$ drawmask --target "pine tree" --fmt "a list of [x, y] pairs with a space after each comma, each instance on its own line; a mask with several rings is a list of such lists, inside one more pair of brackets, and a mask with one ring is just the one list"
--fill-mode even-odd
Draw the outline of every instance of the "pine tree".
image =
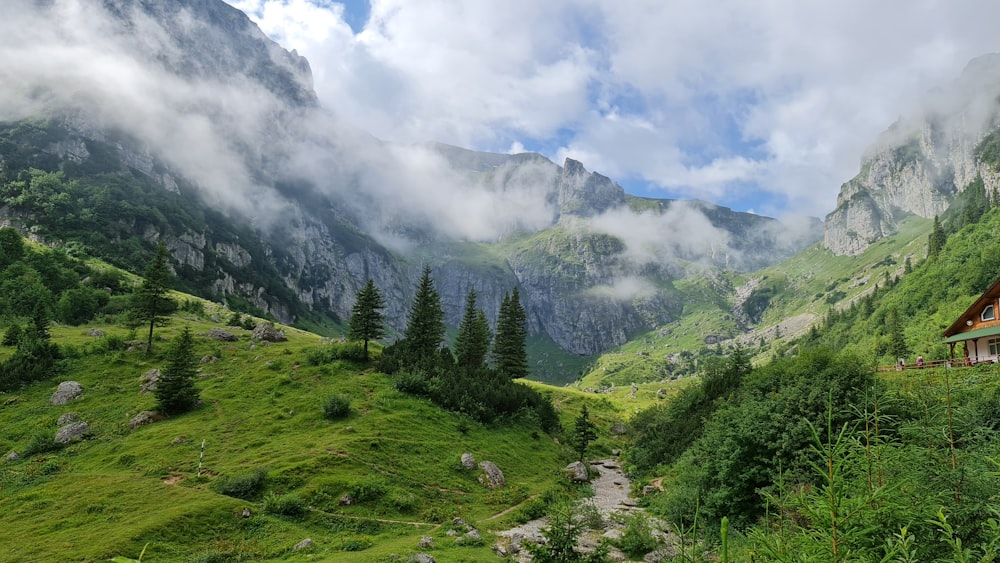
[[183, 413], [192, 409], [198, 402], [199, 393], [194, 385], [197, 374], [198, 359], [195, 355], [193, 338], [189, 326], [185, 326], [180, 335], [171, 341], [167, 354], [167, 365], [162, 371], [154, 392], [160, 410], [163, 414], [170, 415]]
[[898, 312], [894, 309], [890, 309], [886, 316], [886, 326], [889, 338], [888, 353], [895, 358], [904, 358], [909, 352], [904, 336], [902, 323], [899, 318]]
[[574, 445], [579, 456], [580, 462], [585, 462], [586, 452], [590, 442], [597, 438], [596, 431], [596, 426], [589, 418], [588, 406], [584, 405], [582, 411], [575, 421], [573, 439]]
[[485, 312], [476, 306], [476, 294], [474, 290], [470, 290], [468, 294], [464, 313], [455, 342], [455, 353], [458, 366], [469, 370], [473, 370], [484, 366], [488, 352], [492, 335]]
[[438, 350], [443, 342], [445, 334], [444, 313], [439, 295], [430, 276], [431, 271], [429, 267], [425, 267], [412, 305], [409, 311], [408, 323], [404, 333], [404, 341], [408, 353], [413, 355], [413, 359], [422, 364], [436, 363], [438, 356]]
[[151, 353], [154, 326], [165, 322], [169, 314], [176, 310], [176, 302], [168, 296], [168, 285], [171, 278], [171, 274], [168, 263], [168, 252], [164, 243], [160, 242], [154, 257], [145, 270], [142, 282], [132, 294], [131, 303], [131, 318], [137, 327], [148, 323], [147, 354]]
[[940, 253], [946, 241], [946, 236], [937, 215], [935, 215], [933, 224], [932, 231], [928, 236], [928, 258], [936, 258]]
[[375, 285], [373, 279], [370, 278], [365, 286], [357, 293], [351, 316], [349, 338], [364, 341], [364, 357], [367, 362], [369, 357], [368, 344], [370, 340], [376, 340], [384, 336], [384, 317], [380, 310], [385, 308], [383, 297]]
[[526, 313], [520, 302], [518, 290], [515, 286], [511, 294], [505, 294], [500, 308], [494, 345], [494, 356], [496, 366], [499, 372], [511, 378], [527, 377], [528, 373], [526, 347], [527, 330], [526, 325]]

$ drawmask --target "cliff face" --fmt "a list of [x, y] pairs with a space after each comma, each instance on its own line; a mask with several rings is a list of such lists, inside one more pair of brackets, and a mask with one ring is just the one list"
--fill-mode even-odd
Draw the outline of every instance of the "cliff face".
[[[394, 147], [357, 134], [334, 130], [337, 121], [317, 105], [307, 61], [269, 41], [242, 13], [217, 0], [104, 0], [101, 33], [129, 62], [150, 70], [148, 82], [163, 81], [176, 88], [162, 97], [179, 123], [164, 118], [151, 124], [128, 119], [125, 109], [101, 104], [100, 89], [85, 97], [69, 97], [26, 119], [0, 124], [0, 181], [33, 168], [64, 174], [65, 190], [75, 192], [79, 205], [107, 216], [91, 225], [86, 212], [77, 219], [91, 234], [87, 244], [110, 260], [137, 270], [155, 242], [165, 241], [184, 286], [207, 297], [255, 307], [289, 323], [310, 311], [347, 321], [357, 291], [371, 278], [386, 298], [388, 324], [401, 331], [423, 265], [430, 266], [451, 326], [459, 323], [467, 292], [474, 290], [492, 322], [504, 294], [519, 287], [532, 336], [546, 336], [571, 353], [593, 354], [624, 343], [631, 335], [677, 319], [683, 309], [671, 281], [706, 266], [743, 271], [780, 260], [817, 240], [814, 230], [797, 237], [778, 222], [708, 204], [631, 198], [612, 180], [569, 158], [560, 166], [536, 154], [492, 154], [439, 145], [425, 147], [448, 166], [438, 170], [471, 196], [500, 195], [495, 201], [514, 206], [488, 240], [446, 235], [427, 215], [411, 215], [376, 186], [415, 179], [381, 175], [377, 165]], [[5, 221], [55, 239], [67, 231], [41, 211], [5, 201], [0, 203]], [[537, 205], [533, 210], [524, 206], [524, 197]], [[343, 155], [363, 155], [358, 163]], [[429, 186], [440, 179], [418, 179]]]
[[909, 214], [930, 218], [945, 211], [954, 196], [981, 175], [989, 193], [1000, 181], [994, 168], [982, 158], [979, 147], [985, 137], [1000, 126], [1000, 106], [996, 103], [1000, 92], [1000, 55], [990, 55], [973, 60], [949, 89], [932, 94], [922, 115], [897, 122], [885, 132], [864, 157], [859, 174], [842, 186], [836, 209], [825, 217], [824, 246], [839, 255], [858, 255], [878, 240], [895, 232], [898, 220]]

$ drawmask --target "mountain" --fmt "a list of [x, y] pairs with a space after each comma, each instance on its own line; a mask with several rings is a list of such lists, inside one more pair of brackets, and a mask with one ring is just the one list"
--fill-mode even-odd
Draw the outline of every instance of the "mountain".
[[862, 159], [861, 172], [841, 187], [836, 209], [826, 216], [824, 246], [839, 255], [857, 255], [878, 240], [895, 232], [901, 218], [910, 215], [931, 218], [944, 212], [957, 194], [981, 177], [989, 194], [1000, 185], [1000, 159], [994, 149], [1000, 120], [1000, 54], [990, 54], [971, 61], [956, 81], [947, 88], [930, 93], [922, 113], [896, 122], [882, 135]]
[[610, 179], [569, 158], [560, 166], [537, 154], [491, 154], [437, 144], [403, 146], [386, 143], [348, 127], [318, 104], [307, 61], [272, 42], [243, 14], [219, 0], [63, 2], [20, 0], [2, 29], [20, 56], [0, 71], [0, 169], [3, 191], [0, 221], [49, 242], [72, 242], [134, 272], [146, 262], [157, 240], [168, 244], [184, 289], [238, 308], [312, 326], [342, 323], [349, 315], [355, 294], [370, 277], [387, 297], [389, 323], [396, 331], [405, 326], [406, 307], [424, 264], [431, 266], [451, 325], [458, 325], [467, 292], [475, 289], [490, 319], [495, 321], [502, 295], [517, 285], [525, 301], [531, 335], [571, 354], [593, 355], [684, 315], [684, 306], [673, 282], [711, 267], [744, 272], [777, 262], [819, 239], [818, 221], [795, 226], [705, 203], [635, 198]]

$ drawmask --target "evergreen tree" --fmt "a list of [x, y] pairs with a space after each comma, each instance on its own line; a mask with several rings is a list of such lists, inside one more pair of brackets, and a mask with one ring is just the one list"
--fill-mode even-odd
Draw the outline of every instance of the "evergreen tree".
[[376, 340], [384, 336], [384, 318], [381, 310], [385, 308], [383, 297], [375, 285], [373, 279], [370, 278], [364, 287], [357, 293], [351, 316], [349, 338], [356, 340], [364, 340], [364, 357], [367, 362], [369, 357], [368, 344], [370, 340]]
[[58, 368], [57, 361], [60, 357], [59, 347], [51, 342], [49, 331], [49, 321], [47, 309], [38, 305], [33, 314], [29, 328], [22, 332], [16, 343], [17, 347], [13, 355], [0, 365], [0, 391], [10, 391], [19, 385], [45, 379], [55, 374]]
[[888, 353], [894, 358], [905, 358], [909, 351], [904, 336], [902, 323], [899, 318], [898, 312], [894, 309], [890, 309], [886, 316], [886, 326], [889, 338]]
[[932, 230], [928, 237], [928, 258], [932, 259], [937, 258], [946, 241], [946, 235], [942, 227], [937, 215], [935, 215]]
[[168, 263], [168, 252], [164, 243], [160, 242], [154, 257], [144, 272], [143, 280], [133, 293], [131, 301], [131, 315], [136, 327], [148, 323], [147, 354], [151, 353], [154, 326], [165, 322], [169, 314], [176, 310], [176, 302], [168, 296], [168, 285], [171, 278], [171, 274]]
[[492, 334], [484, 311], [476, 307], [476, 294], [474, 290], [470, 290], [468, 294], [464, 313], [455, 342], [455, 353], [458, 367], [473, 370], [484, 366], [492, 338]]
[[526, 313], [520, 302], [518, 290], [515, 286], [511, 294], [505, 294], [500, 309], [497, 324], [494, 351], [495, 364], [499, 372], [511, 378], [527, 377], [528, 373], [526, 347], [527, 330], [526, 325]]
[[589, 418], [588, 406], [584, 405], [582, 411], [575, 421], [573, 438], [573, 442], [581, 462], [585, 462], [586, 451], [590, 443], [597, 438], [596, 430], [596, 426]]
[[167, 354], [167, 365], [162, 371], [154, 393], [160, 410], [163, 414], [170, 415], [183, 413], [192, 409], [197, 403], [199, 394], [194, 385], [197, 374], [198, 359], [195, 354], [193, 337], [189, 326], [185, 326], [180, 335], [171, 341]]
[[446, 330], [444, 322], [444, 313], [439, 295], [430, 276], [431, 271], [429, 267], [425, 267], [412, 305], [409, 311], [407, 326], [404, 333], [405, 347], [414, 360], [425, 365], [429, 363], [435, 363], [438, 357], [438, 350], [443, 342]]
[[0, 228], [0, 267], [4, 267], [15, 262], [22, 259], [24, 255], [24, 248], [23, 239], [18, 231], [10, 227]]

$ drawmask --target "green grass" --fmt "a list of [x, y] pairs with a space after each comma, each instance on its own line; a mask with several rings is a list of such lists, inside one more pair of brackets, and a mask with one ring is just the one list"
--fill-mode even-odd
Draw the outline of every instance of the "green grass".
[[[149, 369], [162, 367], [167, 342], [188, 323], [196, 336], [214, 326], [211, 307], [205, 317], [175, 316], [168, 327], [157, 329], [151, 358], [140, 352], [92, 353], [99, 338], [85, 335], [87, 327], [53, 327], [53, 339], [76, 354], [60, 377], [0, 395], [0, 452], [23, 451], [38, 431], [55, 434], [57, 417], [71, 411], [92, 426], [90, 438], [59, 450], [0, 464], [0, 559], [7, 561], [96, 561], [118, 556], [137, 557], [148, 542], [143, 561], [244, 560], [386, 560], [393, 552], [405, 558], [416, 550], [421, 534], [437, 537], [434, 557], [439, 561], [469, 561], [493, 558], [489, 531], [511, 525], [511, 517], [488, 519], [493, 515], [547, 490], [569, 490], [559, 472], [573, 454], [541, 431], [524, 423], [489, 428], [394, 390], [391, 379], [364, 365], [341, 361], [310, 367], [305, 360], [309, 350], [321, 345], [320, 337], [286, 326], [287, 343], [252, 344], [247, 330], [227, 328], [241, 337], [229, 344], [196, 337], [198, 356], [215, 356], [219, 361], [203, 364], [197, 384], [203, 403], [192, 412], [132, 430], [127, 423], [139, 411], [156, 408], [153, 396], [139, 394], [139, 377]], [[615, 404], [549, 386], [568, 428], [585, 400], [604, 430], [596, 451], [611, 451], [607, 428], [621, 417]], [[217, 494], [211, 486], [215, 480], [257, 467], [268, 472], [262, 497], [246, 501]], [[477, 482], [478, 471], [462, 470], [458, 459], [466, 451], [495, 462], [506, 475], [507, 487], [492, 492]], [[445, 523], [462, 516], [488, 534], [482, 546], [452, 547]], [[263, 498], [292, 494], [310, 507], [303, 516], [264, 514]], [[85, 396], [64, 406], [51, 406], [47, 400], [60, 380], [80, 381]], [[321, 401], [331, 394], [351, 398], [351, 414], [337, 422], [324, 419]], [[338, 506], [338, 500], [348, 492], [363, 496], [354, 506]], [[316, 545], [292, 554], [290, 547], [308, 536]], [[125, 338], [127, 330], [109, 325], [93, 326]], [[254, 515], [246, 520], [233, 515], [246, 505]], [[202, 441], [206, 443], [201, 475], [197, 472]]]

